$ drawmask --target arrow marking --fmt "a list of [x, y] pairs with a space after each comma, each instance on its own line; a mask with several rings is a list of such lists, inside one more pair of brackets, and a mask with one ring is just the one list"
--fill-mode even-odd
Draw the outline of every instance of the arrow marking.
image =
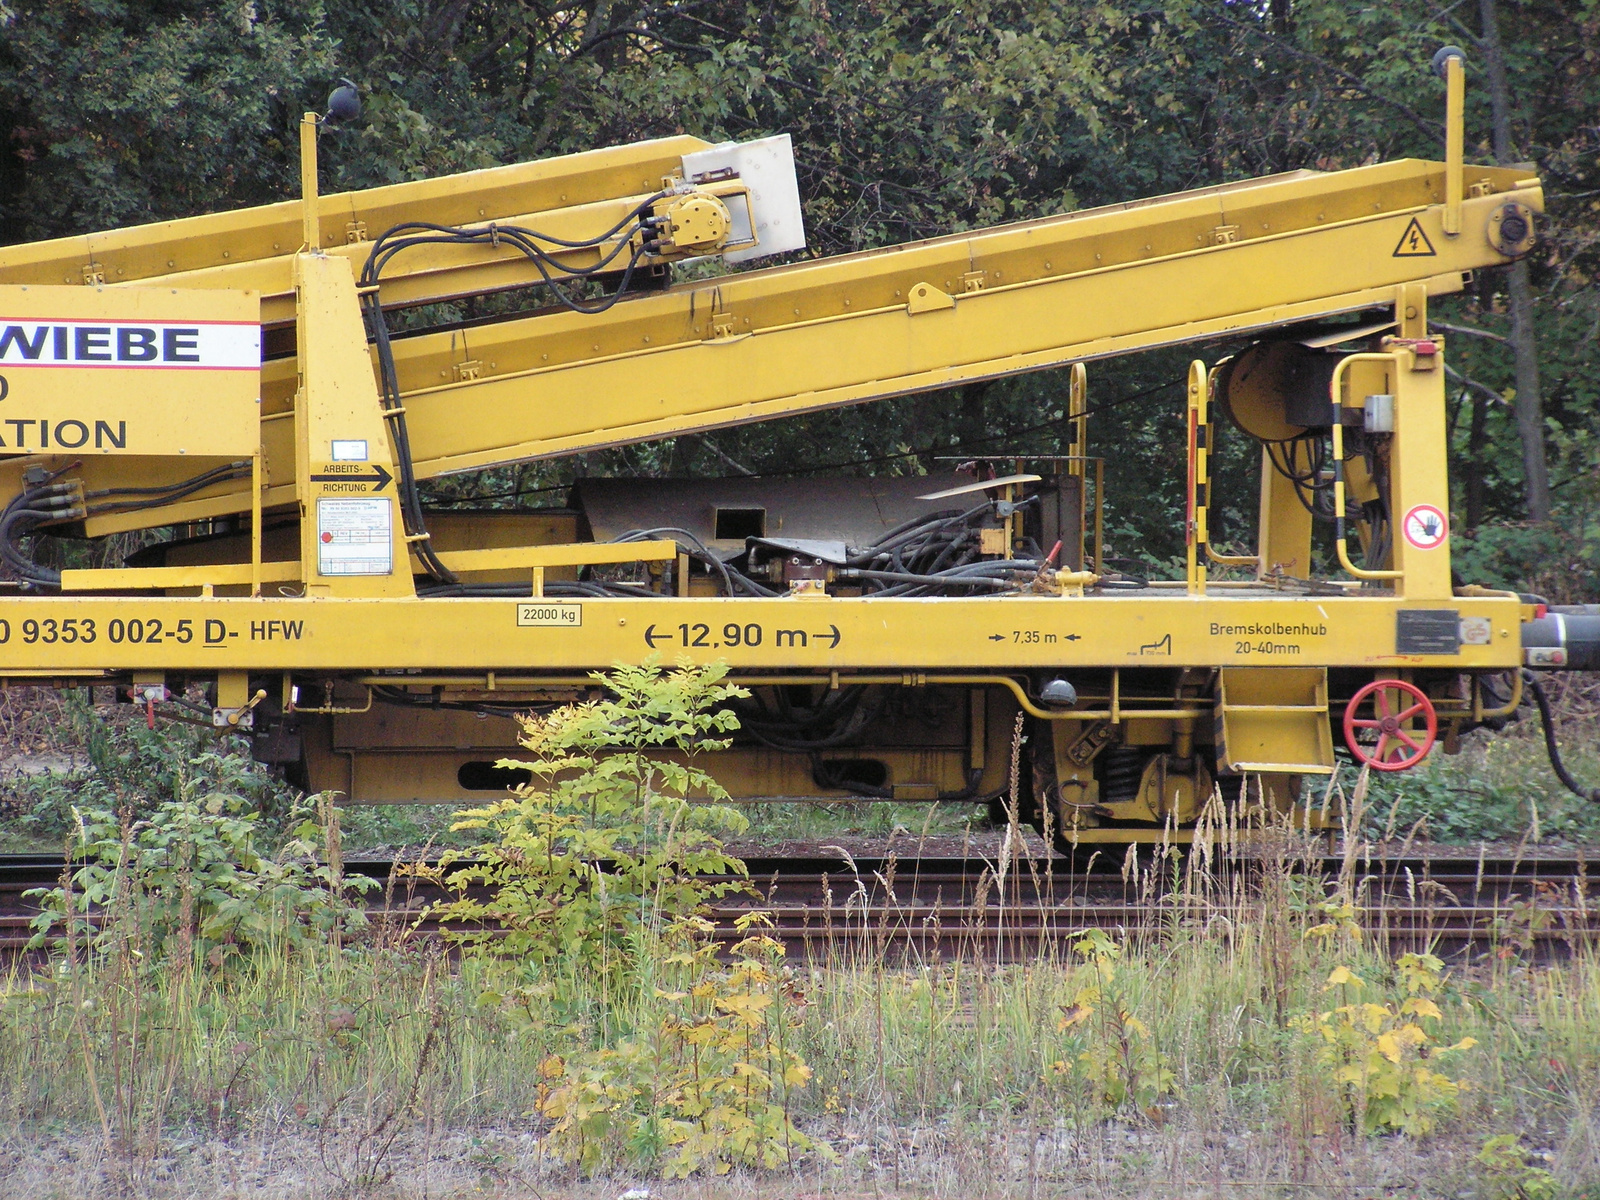
[[373, 484], [373, 491], [382, 491], [394, 478], [382, 465], [374, 464], [373, 468], [374, 474], [369, 475], [355, 474], [311, 474], [308, 479], [315, 482], [344, 482]]

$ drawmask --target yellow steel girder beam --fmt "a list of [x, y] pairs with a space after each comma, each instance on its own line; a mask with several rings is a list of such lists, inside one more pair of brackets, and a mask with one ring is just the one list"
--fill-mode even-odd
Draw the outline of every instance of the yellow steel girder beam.
[[594, 670], [656, 654], [665, 660], [726, 661], [733, 670], [1003, 671], [1076, 666], [1146, 668], [1237, 666], [1508, 669], [1521, 662], [1521, 604], [1513, 597], [1459, 597], [1441, 603], [1463, 618], [1487, 618], [1490, 638], [1441, 654], [1398, 654], [1396, 613], [1417, 603], [1386, 595], [1242, 598], [1207, 596], [1026, 597], [947, 599], [688, 598], [645, 600], [382, 599], [41, 597], [7, 599], [0, 619], [1, 675], [51, 671], [62, 677], [130, 671], [396, 672], [395, 683], [415, 682], [407, 670]]
[[[369, 239], [402, 222], [421, 221], [444, 225], [536, 224], [541, 231], [574, 241], [608, 227], [661, 185], [662, 178], [680, 170], [682, 156], [710, 145], [698, 137], [676, 136], [538, 161], [320, 197], [317, 203], [322, 251], [363, 263], [370, 249]], [[271, 325], [294, 320], [293, 255], [302, 247], [301, 201], [287, 202], [0, 248], [0, 283], [133, 285], [252, 290], [262, 293], [262, 320]], [[385, 303], [423, 303], [539, 281], [538, 272], [521, 254], [427, 248], [406, 252], [386, 275]], [[598, 255], [586, 250], [576, 255], [576, 265], [590, 265]]]

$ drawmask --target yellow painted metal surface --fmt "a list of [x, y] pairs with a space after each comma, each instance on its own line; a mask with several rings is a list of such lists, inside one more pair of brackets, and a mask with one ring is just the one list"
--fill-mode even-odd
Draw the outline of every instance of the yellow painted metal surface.
[[[399, 223], [422, 220], [445, 225], [534, 224], [559, 237], [606, 228], [626, 210], [628, 200], [655, 193], [664, 177], [680, 169], [682, 156], [710, 145], [699, 138], [680, 136], [356, 192], [322, 195], [317, 202], [320, 249], [359, 268], [371, 247], [365, 243]], [[168, 285], [181, 288], [249, 289], [261, 293], [261, 319], [272, 324], [294, 320], [293, 256], [302, 244], [302, 214], [299, 200], [18, 246], [0, 247], [0, 282], [42, 284]], [[519, 255], [499, 254], [471, 259], [421, 250], [396, 262], [391, 302], [419, 303], [537, 280], [537, 272]]]
[[196, 462], [206, 456], [249, 457], [259, 446], [260, 338], [257, 295], [240, 291], [183, 291], [167, 288], [120, 292], [101, 287], [9, 286], [0, 289], [0, 453], [51, 452], [83, 456], [167, 456], [185, 460], [169, 468], [179, 477], [205, 469]]
[[554, 567], [646, 562], [674, 562], [678, 552], [676, 543], [669, 540], [649, 540], [626, 543], [575, 543], [445, 552], [440, 557], [447, 567], [460, 572], [490, 571], [521, 567]]
[[[1370, 596], [1232, 599], [1224, 594], [1073, 598], [1020, 596], [988, 599], [607, 599], [563, 601], [576, 618], [558, 625], [520, 625], [517, 600], [330, 599], [313, 603], [286, 598], [17, 598], [0, 603], [0, 671], [135, 669], [367, 670], [372, 668], [589, 670], [658, 653], [664, 660], [726, 661], [736, 668], [949, 669], [1108, 665], [1156, 668], [1229, 665], [1508, 668], [1520, 663], [1520, 607], [1512, 598], [1462, 598], [1429, 605], [1490, 620], [1491, 641], [1442, 656], [1396, 653], [1395, 613], [1409, 603], [1382, 593]], [[155, 628], [138, 638], [110, 636], [113, 621], [125, 631], [133, 620]], [[81, 634], [71, 640], [58, 636], [67, 619], [77, 620]], [[217, 639], [206, 640], [197, 633], [207, 619], [216, 623]]]
[[[393, 339], [397, 393], [381, 399], [356, 284], [372, 240], [401, 220], [472, 226], [522, 221], [577, 242], [564, 269], [579, 270], [608, 250], [603, 231], [647, 202], [663, 223], [624, 236], [654, 239], [659, 263], [732, 237], [727, 179], [656, 197], [699, 139], [679, 138], [343, 196], [315, 195], [314, 126], [307, 126], [307, 201], [0, 251], [0, 374], [8, 391], [0, 438], [0, 501], [62, 470], [88, 490], [169, 485], [219, 463], [248, 458], [256, 473], [195, 490], [156, 510], [100, 512], [84, 524], [89, 535], [255, 513], [251, 530], [169, 547], [157, 567], [64, 573], [63, 592], [0, 598], [0, 679], [218, 680], [218, 709], [242, 723], [263, 683], [299, 712], [313, 781], [367, 799], [461, 798], [461, 773], [506, 740], [473, 732], [480, 715], [422, 712], [415, 701], [520, 704], [567, 697], [615, 661], [723, 661], [750, 687], [933, 691], [959, 699], [918, 734], [849, 748], [884, 765], [883, 795], [911, 799], [996, 792], [1010, 774], [1014, 717], [1045, 733], [1028, 755], [1038, 798], [1086, 841], [1133, 836], [1102, 821], [1190, 822], [1211, 790], [1214, 768], [1265, 771], [1268, 806], [1290, 807], [1295, 778], [1331, 768], [1329, 669], [1424, 677], [1449, 720], [1463, 720], [1473, 703], [1443, 680], [1520, 665], [1519, 600], [1451, 588], [1443, 347], [1427, 333], [1427, 297], [1459, 291], [1468, 272], [1508, 262], [1496, 229], [1507, 204], [1542, 211], [1540, 183], [1515, 169], [1473, 167], [1473, 194], [1461, 196], [1458, 129], [1448, 165], [1410, 160], [1334, 173], [1302, 172], [630, 294], [601, 313], [555, 310]], [[442, 519], [427, 545], [464, 578], [527, 586], [528, 598], [418, 597], [421, 531], [407, 535], [398, 494], [409, 466], [420, 479], [823, 409], [1072, 363], [1073, 478], [1085, 487], [1085, 360], [1369, 309], [1394, 312], [1393, 331], [1338, 366], [1329, 400], [1357, 423], [1370, 395], [1394, 397], [1384, 463], [1341, 462], [1342, 424], [1331, 427], [1350, 507], [1345, 566], [1374, 587], [1312, 583], [1312, 524], [1292, 486], [1264, 459], [1257, 556], [1214, 554], [1208, 517], [1211, 371], [1192, 365], [1187, 578], [1094, 595], [1094, 571], [1021, 578], [1013, 595], [963, 599], [828, 597], [823, 579], [803, 579], [783, 598], [545, 596], [544, 586], [591, 566], [649, 562], [660, 591], [695, 592], [676, 542], [584, 543], [576, 514], [495, 525], [462, 514]], [[392, 307], [498, 290], [534, 279], [523, 256], [492, 245], [418, 248], [397, 260], [378, 296]], [[142, 355], [166, 338], [116, 330], [165, 321], [271, 324], [270, 352], [199, 395], [178, 363], [165, 390]], [[739, 795], [844, 794], [808, 755], [744, 746], [722, 761]], [[1388, 491], [1394, 528], [1389, 549], [1358, 568], [1349, 556], [1377, 542], [1358, 505]], [[53, 375], [32, 360], [77, 319], [103, 323]], [[1127, 754], [1115, 792], [1102, 788], [1095, 757], [1111, 744]], [[1084, 682], [1076, 702], [1046, 702], [1043, 684], [1058, 670]], [[125, 419], [113, 457], [71, 441]], [[1207, 578], [1207, 563], [1257, 570], [1255, 582]], [[991, 550], [1007, 554], [1023, 524], [1010, 513]], [[397, 457], [403, 415], [414, 461]]]
[[[1508, 168], [1474, 168], [1494, 190], [1463, 202], [1464, 233], [1450, 240], [1441, 233], [1445, 169], [1438, 163], [1404, 161], [1334, 173], [1303, 172], [852, 255], [749, 272], [632, 297], [599, 315], [562, 312], [398, 340], [394, 352], [421, 478], [811, 411], [1393, 303], [1395, 286], [1410, 283], [1433, 295], [1459, 291], [1464, 272], [1509, 261], [1488, 239], [1490, 216], [1509, 200], [1543, 211], [1539, 184]], [[289, 501], [288, 440], [270, 419], [289, 408], [296, 383], [292, 362], [266, 363], [262, 384], [268, 507]], [[243, 511], [245, 490], [233, 486], [174, 508], [173, 520]], [[909, 289], [929, 278], [962, 292], [950, 307], [920, 314], [908, 308]], [[1412, 254], [1403, 242], [1414, 221], [1427, 235], [1428, 254]], [[980, 271], [984, 286], [961, 291], [962, 277]], [[1215, 240], [1221, 225], [1238, 226], [1231, 242]]]
[[407, 543], [397, 497], [396, 464], [367, 355], [354, 278], [349, 263], [335, 257], [309, 253], [296, 256], [295, 280], [300, 299], [297, 336], [300, 389], [295, 409], [296, 473], [300, 521], [300, 561], [307, 595], [382, 596], [414, 596]]

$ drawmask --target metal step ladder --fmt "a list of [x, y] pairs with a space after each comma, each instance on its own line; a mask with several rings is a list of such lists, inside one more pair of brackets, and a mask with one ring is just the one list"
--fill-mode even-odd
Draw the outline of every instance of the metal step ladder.
[[1225, 667], [1220, 672], [1215, 713], [1215, 736], [1219, 767], [1223, 772], [1331, 775], [1336, 767], [1329, 720], [1327, 674], [1325, 668]]

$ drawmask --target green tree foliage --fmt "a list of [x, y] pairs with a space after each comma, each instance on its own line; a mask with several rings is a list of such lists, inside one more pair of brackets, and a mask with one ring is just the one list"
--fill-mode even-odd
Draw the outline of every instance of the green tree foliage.
[[[251, 204], [295, 194], [294, 121], [345, 74], [365, 89], [364, 124], [324, 139], [324, 188], [354, 188], [685, 131], [713, 139], [788, 131], [795, 137], [812, 252], [831, 253], [1285, 170], [1343, 168], [1398, 155], [1441, 156], [1443, 94], [1428, 59], [1446, 41], [1468, 51], [1468, 158], [1494, 161], [1483, 12], [1495, 9], [1508, 73], [1511, 143], [1545, 178], [1550, 211], [1531, 268], [1555, 527], [1537, 534], [1560, 547], [1553, 579], [1568, 598], [1600, 587], [1597, 390], [1600, 157], [1600, 0], [1483, 0], [1453, 5], [1305, 0], [1046, 3], [1041, 0], [776, 0], [418, 0], [326, 6], [318, 0], [35, 0], [0, 4], [0, 213], [11, 241]], [[434, 484], [437, 497], [527, 501], [556, 493], [577, 473], [724, 473], [726, 456], [756, 471], [927, 472], [940, 454], [1062, 450], [1065, 380], [1052, 372], [723, 433], [614, 450]], [[1525, 513], [1504, 271], [1484, 272], [1471, 295], [1436, 305], [1435, 316], [1477, 333], [1450, 333], [1452, 430], [1457, 518], [1470, 565], [1488, 583], [1525, 577], [1526, 541], [1494, 532]], [[1176, 390], [1151, 390], [1181, 378], [1187, 353], [1154, 352], [1091, 370], [1092, 442], [1110, 453], [1113, 544], [1159, 560], [1177, 552], [1183, 444]], [[1214, 520], [1220, 541], [1252, 538], [1254, 449], [1224, 435]], [[1222, 342], [1199, 350], [1212, 361], [1234, 347]]]
[[[743, 831], [744, 817], [719, 803], [728, 793], [692, 762], [695, 752], [724, 749], [737, 720], [724, 704], [745, 690], [723, 683], [727, 667], [721, 663], [663, 671], [654, 658], [641, 665], [620, 664], [608, 675], [595, 675], [610, 697], [520, 718], [530, 760], [501, 762], [531, 777], [507, 799], [463, 812], [456, 828], [480, 831], [485, 840], [469, 851], [447, 854], [437, 868], [421, 868], [433, 880], [457, 891], [459, 898], [436, 909], [438, 917], [464, 928], [456, 936], [479, 956], [511, 967], [493, 1001], [517, 997], [527, 987], [549, 997], [560, 981], [578, 981], [572, 995], [599, 994], [606, 1009], [635, 995], [646, 953], [665, 921], [694, 914], [710, 900], [743, 885], [706, 876], [743, 875], [743, 863], [725, 852], [718, 834]], [[467, 889], [487, 889], [490, 899], [468, 896]]]
[[[69, 845], [69, 879], [55, 889], [37, 889], [27, 894], [41, 909], [31, 922], [33, 949], [50, 943], [71, 953], [74, 945], [99, 954], [131, 946], [148, 968], [192, 966], [198, 953], [216, 967], [232, 952], [273, 944], [298, 944], [365, 927], [365, 916], [342, 896], [335, 868], [317, 863], [312, 840], [320, 831], [308, 821], [275, 856], [265, 850], [259, 816], [237, 795], [203, 791], [196, 784], [218, 756], [206, 755], [196, 761], [197, 772], [173, 799], [161, 803], [143, 819], [101, 808], [81, 810], [78, 839]], [[349, 881], [364, 889], [375, 885], [365, 878]]]

